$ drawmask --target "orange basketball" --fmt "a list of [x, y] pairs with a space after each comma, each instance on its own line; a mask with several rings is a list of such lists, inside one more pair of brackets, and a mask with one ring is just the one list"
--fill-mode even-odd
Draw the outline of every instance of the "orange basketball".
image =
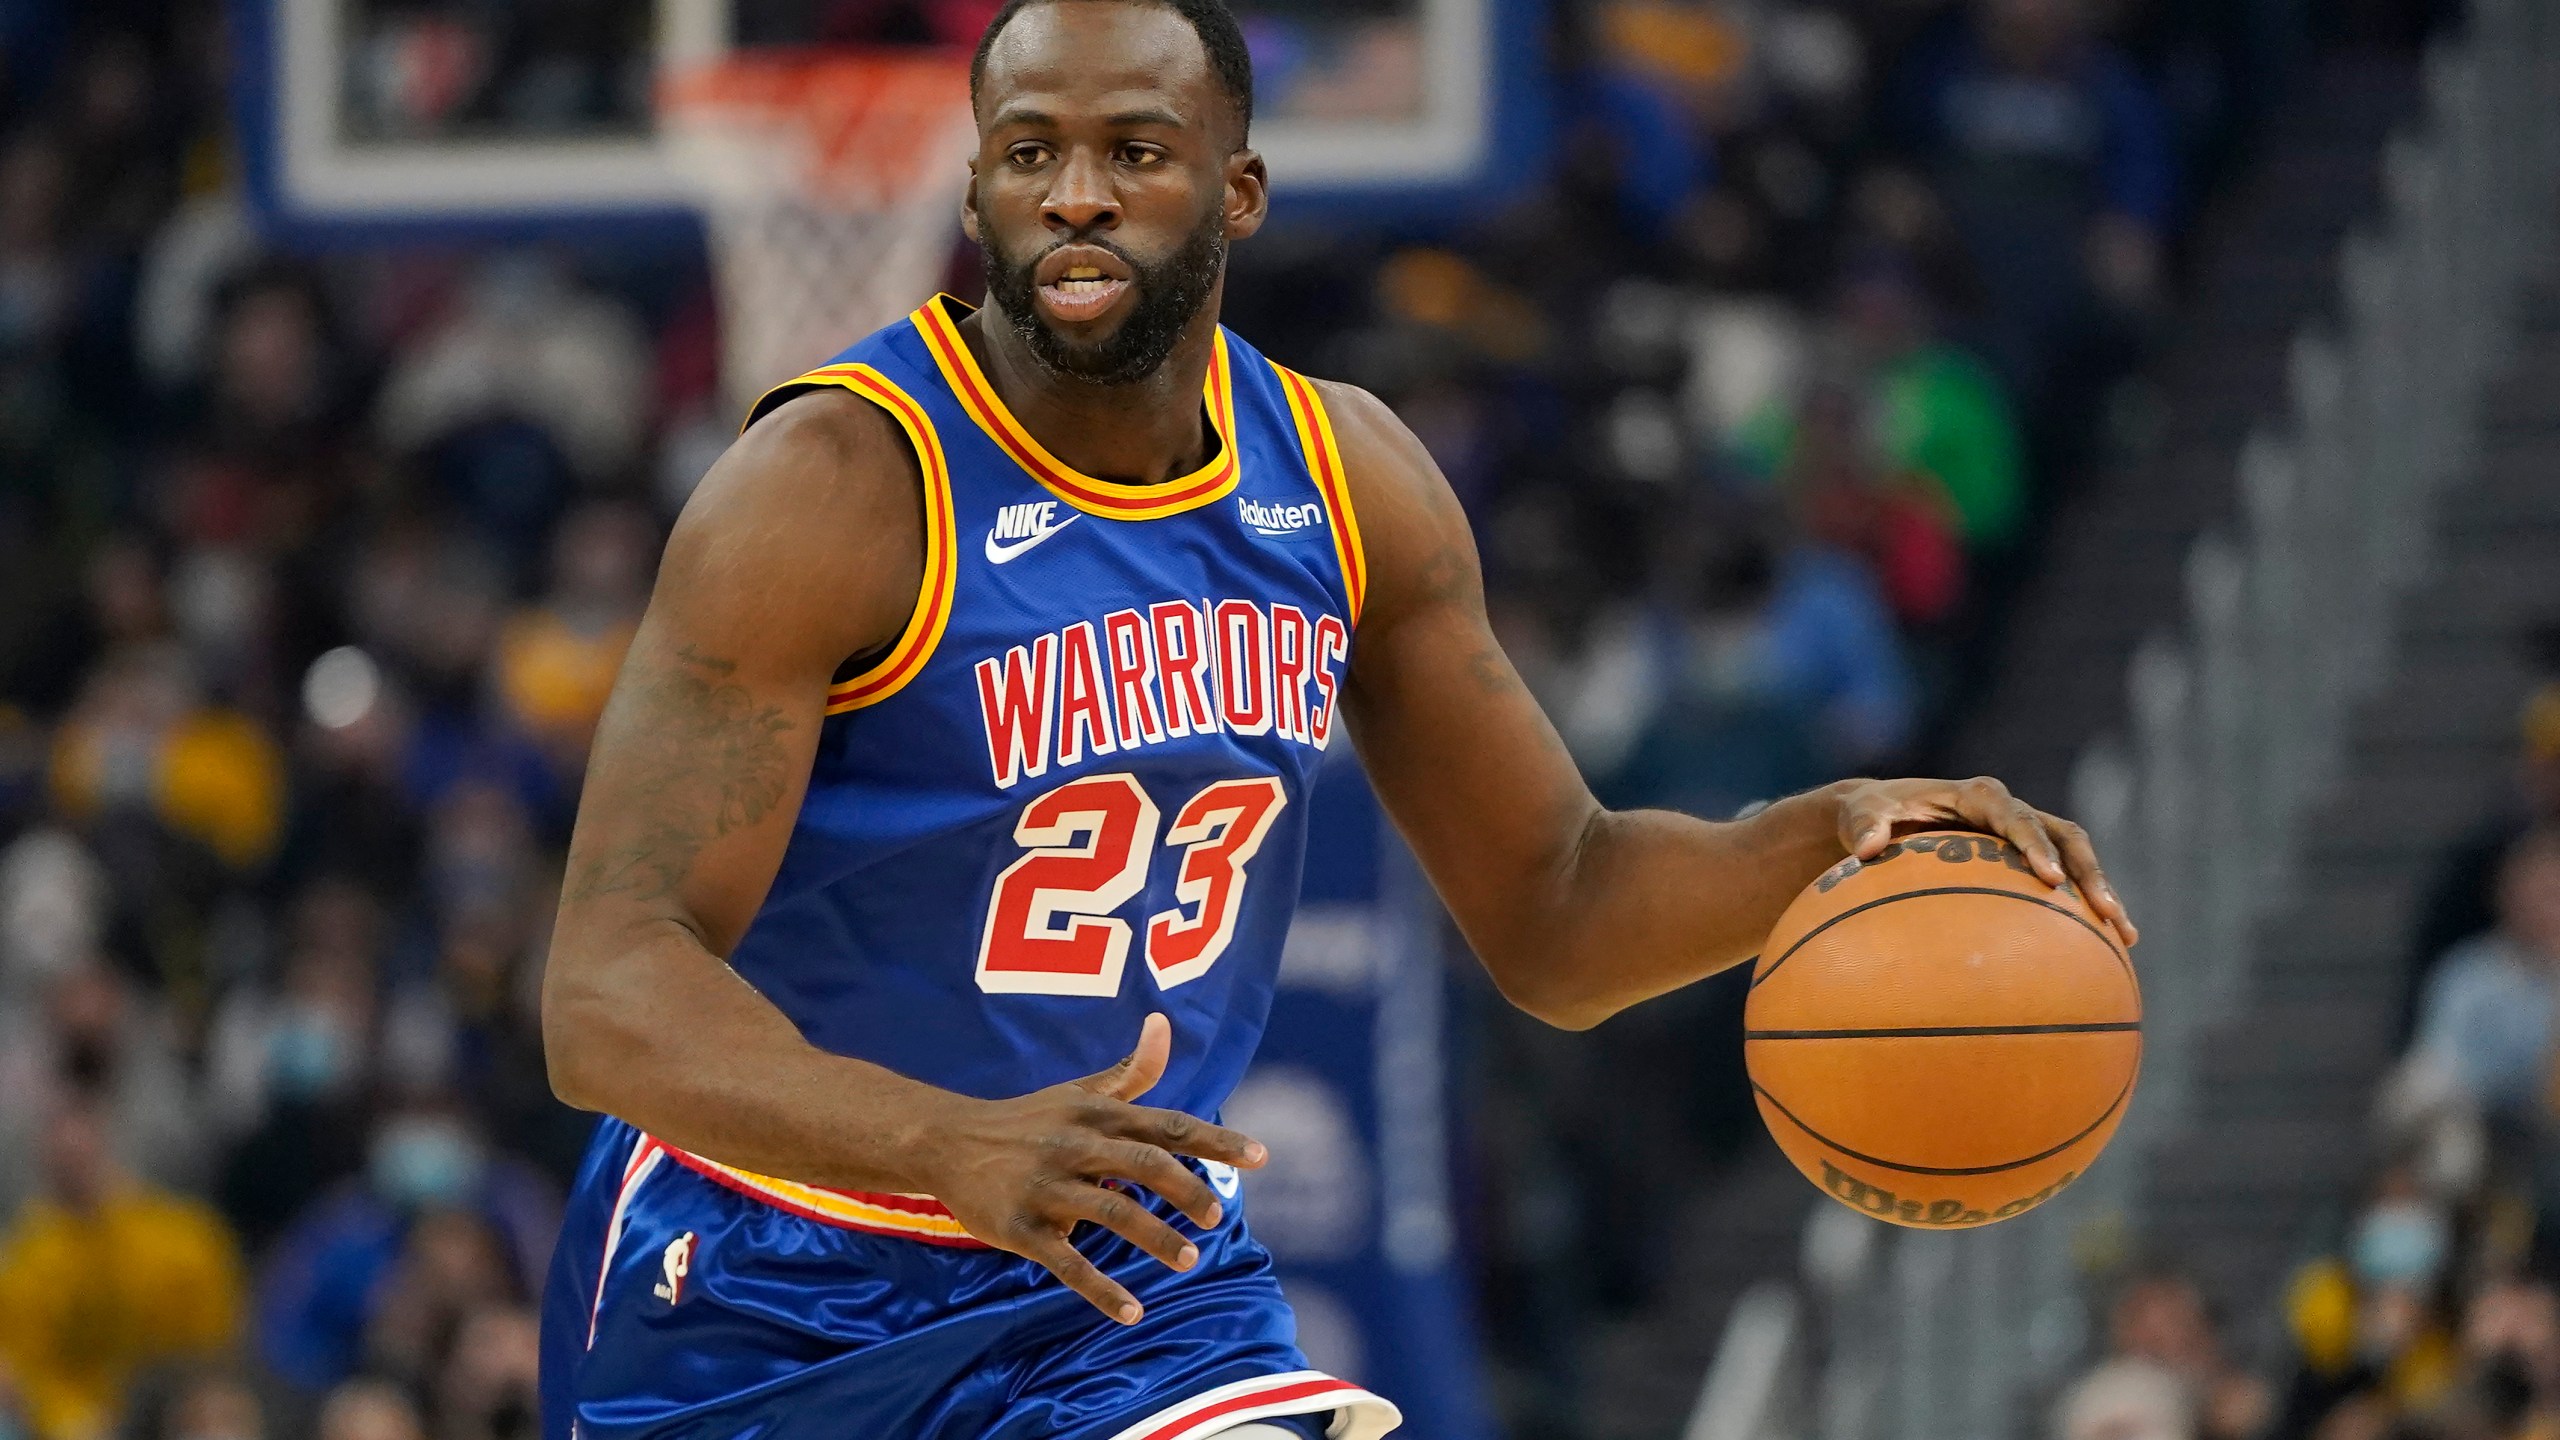
[[1746, 1007], [1746, 1062], [1761, 1115], [1795, 1166], [1832, 1197], [1880, 1220], [1921, 1228], [1969, 1228], [2024, 1213], [2078, 1179], [2115, 1132], [2131, 1097], [2141, 1057], [2140, 996], [2132, 965], [2113, 934], [2075, 891], [2048, 888], [2013, 847], [1989, 836], [1941, 831], [1899, 839], [1872, 862], [1845, 861], [1819, 878], [1784, 912], [1757, 963]]

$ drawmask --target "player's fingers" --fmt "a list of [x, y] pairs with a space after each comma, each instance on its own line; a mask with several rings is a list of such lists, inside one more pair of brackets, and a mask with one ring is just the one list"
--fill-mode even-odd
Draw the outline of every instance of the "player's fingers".
[[1224, 1210], [1213, 1190], [1203, 1178], [1163, 1149], [1136, 1141], [1108, 1141], [1094, 1164], [1094, 1176], [1130, 1180], [1167, 1199], [1203, 1230], [1217, 1227]]
[[1120, 1324], [1134, 1324], [1143, 1316], [1143, 1308], [1126, 1289], [1108, 1277], [1072, 1246], [1061, 1232], [1038, 1220], [1025, 1217], [1010, 1248], [1045, 1267], [1063, 1283]]
[[1170, 1052], [1170, 1021], [1160, 1013], [1151, 1013], [1145, 1017], [1138, 1042], [1131, 1052], [1115, 1065], [1075, 1082], [1079, 1087], [1116, 1100], [1131, 1101], [1151, 1090], [1162, 1076]]
[[1895, 816], [1893, 807], [1881, 792], [1870, 786], [1854, 793], [1843, 806], [1839, 821], [1839, 839], [1847, 854], [1862, 861], [1875, 859], [1890, 840]]
[[1119, 1189], [1091, 1184], [1081, 1184], [1066, 1188], [1054, 1208], [1058, 1213], [1101, 1225], [1175, 1270], [1188, 1270], [1198, 1263], [1198, 1248], [1131, 1195]]
[[1119, 1125], [1106, 1127], [1116, 1134], [1147, 1143], [1176, 1154], [1218, 1161], [1249, 1169], [1260, 1168], [1268, 1159], [1266, 1148], [1248, 1137], [1180, 1111], [1130, 1105], [1121, 1115]]
[[1998, 825], [1997, 833], [2024, 856], [2035, 874], [2048, 885], [2059, 887], [2069, 877], [2052, 833], [2048, 829], [2048, 817], [2023, 802], [2012, 799], [2009, 803], [2009, 813]]
[[2083, 827], [2059, 817], [2045, 816], [2045, 823], [2058, 840], [2065, 868], [2092, 905], [2117, 931], [2127, 947], [2138, 943], [2139, 933], [2123, 903], [2104, 874], [2093, 845]]

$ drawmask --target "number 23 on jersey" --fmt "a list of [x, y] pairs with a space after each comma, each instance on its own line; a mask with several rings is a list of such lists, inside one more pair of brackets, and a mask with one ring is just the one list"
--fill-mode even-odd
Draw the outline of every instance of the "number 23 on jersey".
[[1078, 778], [1030, 801], [1015, 826], [1014, 839], [1027, 851], [996, 878], [976, 963], [978, 985], [988, 993], [1093, 996], [1116, 996], [1135, 936], [1131, 922], [1113, 913], [1144, 890], [1158, 850], [1174, 852], [1176, 904], [1145, 921], [1144, 957], [1159, 989], [1170, 989], [1207, 973], [1231, 943], [1248, 879], [1246, 868], [1288, 800], [1279, 778], [1266, 776], [1217, 781], [1184, 802], [1158, 840], [1163, 817], [1135, 776], [1124, 772]]

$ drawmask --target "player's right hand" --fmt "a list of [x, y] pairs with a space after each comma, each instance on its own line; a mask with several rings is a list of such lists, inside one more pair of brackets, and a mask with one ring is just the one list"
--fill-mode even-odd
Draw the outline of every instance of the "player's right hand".
[[1131, 1104], [1160, 1080], [1170, 1053], [1170, 1022], [1160, 1014], [1150, 1014], [1132, 1053], [1106, 1070], [1011, 1100], [965, 1102], [942, 1127], [926, 1167], [930, 1191], [976, 1239], [1039, 1263], [1113, 1319], [1133, 1325], [1144, 1311], [1134, 1297], [1072, 1246], [1076, 1225], [1087, 1221], [1111, 1230], [1178, 1271], [1198, 1263], [1197, 1247], [1110, 1181], [1134, 1182], [1166, 1198], [1202, 1230], [1216, 1227], [1224, 1212], [1216, 1194], [1199, 1174], [1175, 1158], [1183, 1154], [1252, 1170], [1268, 1159], [1263, 1145], [1183, 1112]]

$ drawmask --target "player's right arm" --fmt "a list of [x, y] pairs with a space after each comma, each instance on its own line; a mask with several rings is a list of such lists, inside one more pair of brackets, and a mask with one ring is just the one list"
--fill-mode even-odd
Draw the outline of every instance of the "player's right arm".
[[851, 394], [823, 390], [791, 401], [753, 427], [705, 478], [672, 534], [648, 608], [598, 730], [572, 843], [542, 999], [546, 1053], [554, 1090], [570, 1105], [612, 1113], [675, 1146], [751, 1172], [844, 1189], [933, 1194], [979, 1239], [1041, 1262], [1115, 1318], [1136, 1319], [1134, 1301], [1067, 1244], [1078, 1221], [1102, 1223], [1179, 1269], [1192, 1264], [1190, 1243], [1103, 1180], [1130, 1179], [1164, 1195], [1202, 1226], [1218, 1221], [1216, 1195], [1175, 1153], [1257, 1166], [1261, 1148], [1186, 1114], [1131, 1105], [1160, 1075], [1170, 1038], [1162, 1019], [1150, 1019], [1129, 1059], [1100, 1074], [1008, 1101], [972, 1100], [810, 1045], [793, 1023], [727, 964], [775, 878], [803, 799], [837, 666], [894, 640], [916, 604], [923, 560], [921, 480], [904, 436], [883, 412]]

